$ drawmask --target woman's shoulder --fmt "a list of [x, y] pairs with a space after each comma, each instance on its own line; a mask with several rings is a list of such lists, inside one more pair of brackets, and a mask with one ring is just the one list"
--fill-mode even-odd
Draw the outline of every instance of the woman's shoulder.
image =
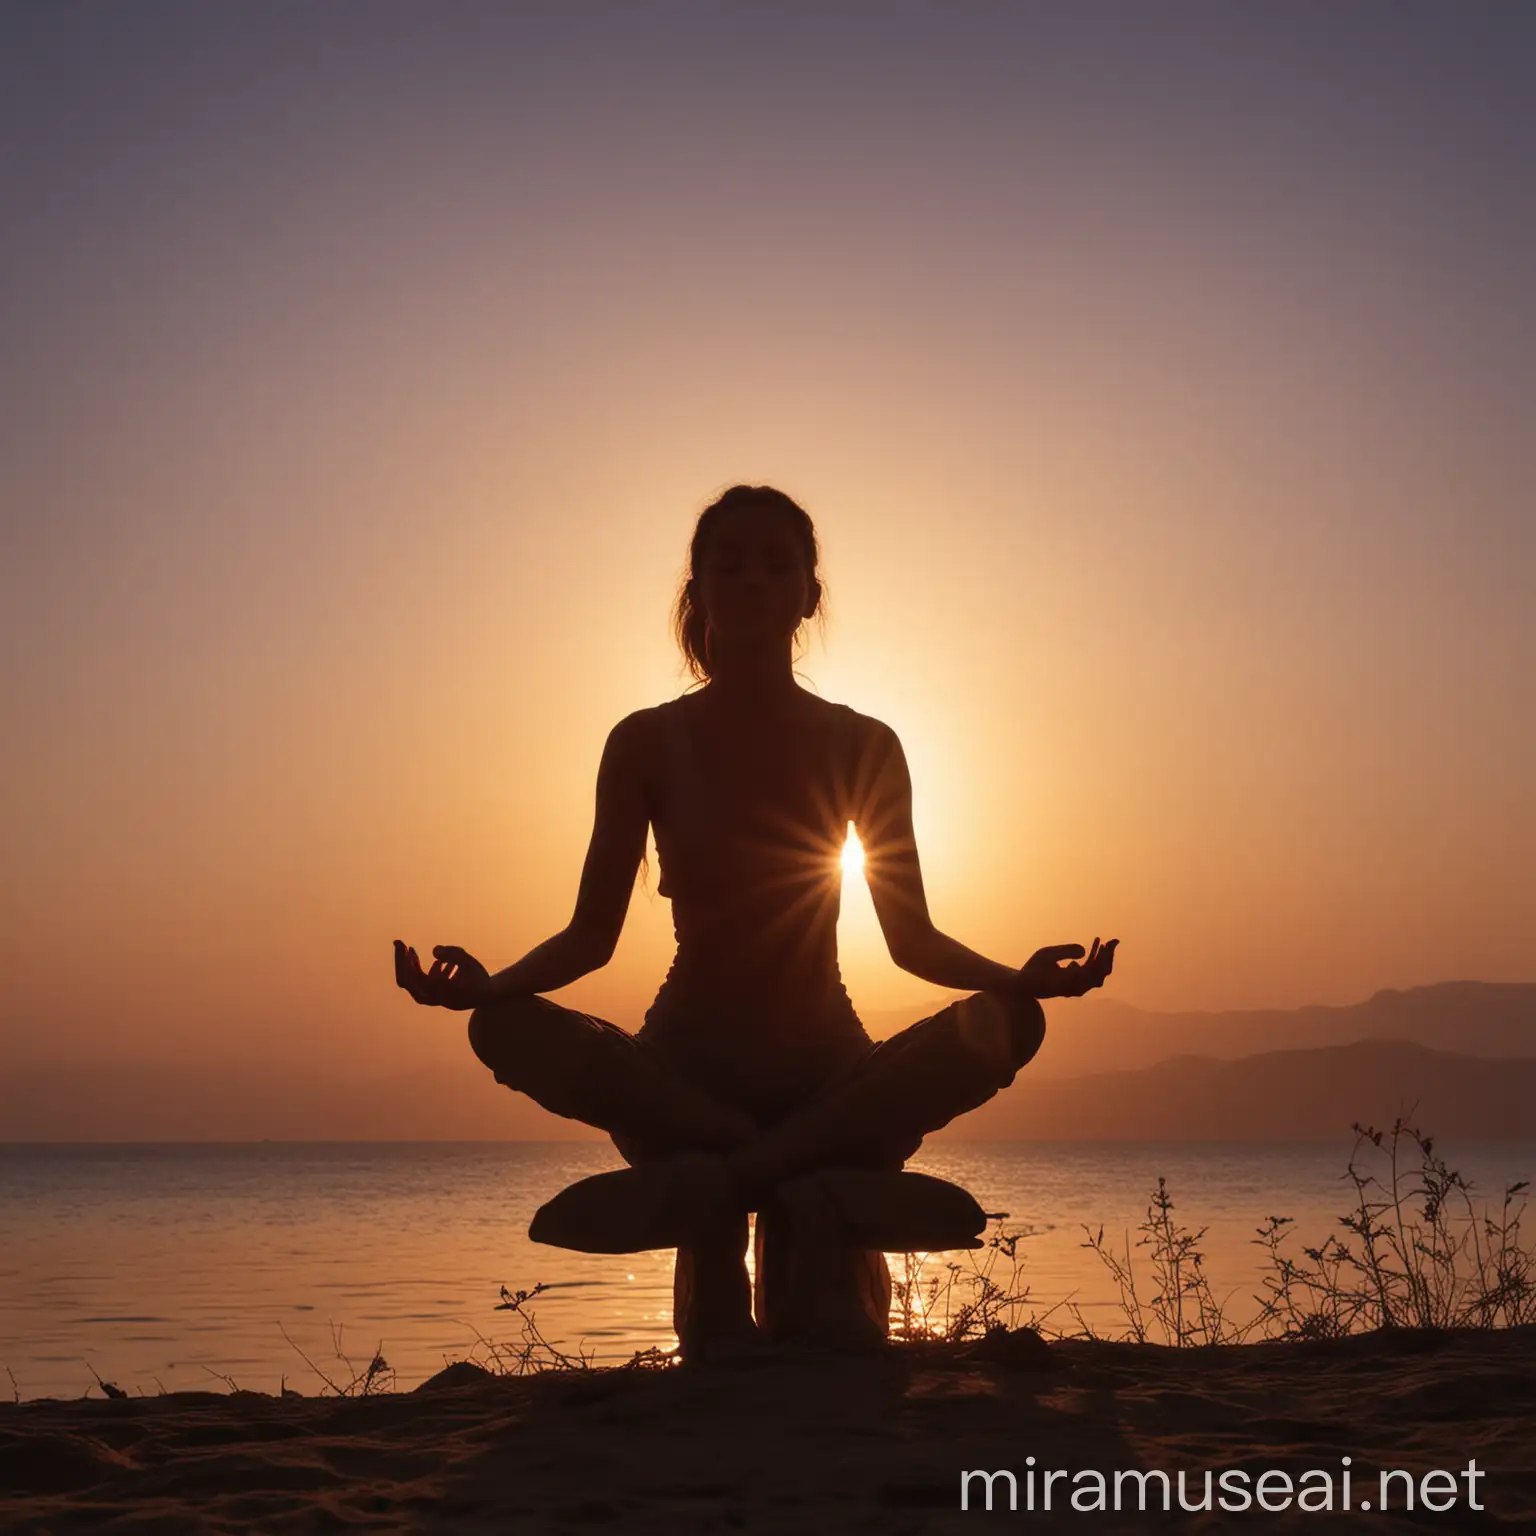
[[840, 713], [845, 728], [859, 747], [865, 750], [876, 749], [888, 749], [894, 745], [899, 745], [899, 739], [893, 728], [878, 718], [858, 711], [845, 704], [836, 704], [829, 706]]
[[[692, 705], [693, 694], [685, 693], [653, 705], [637, 709], [624, 716], [613, 728], [611, 737], [617, 746], [633, 751], [646, 752], [663, 743]], [[805, 707], [809, 719], [821, 718], [833, 726], [862, 753], [874, 750], [885, 751], [900, 744], [895, 731], [884, 721], [859, 711], [846, 704], [808, 695]]]
[[684, 694], [657, 704], [636, 709], [619, 720], [610, 733], [610, 745], [623, 756], [649, 769], [663, 757], [676, 750], [688, 729], [683, 723], [692, 695]]
[[661, 786], [665, 784], [668, 732], [676, 716], [671, 706], [677, 701], [669, 700], [661, 704], [637, 709], [622, 717], [609, 732], [605, 755], [615, 772], [633, 779], [640, 786], [649, 815], [654, 821]]
[[837, 755], [848, 783], [856, 785], [868, 784], [881, 777], [893, 762], [904, 760], [904, 754], [896, 731], [883, 720], [843, 704], [829, 705], [836, 719], [835, 740], [839, 743]]
[[610, 731], [609, 740], [615, 747], [627, 753], [646, 754], [660, 742], [670, 723], [675, 719], [678, 700], [672, 699], [658, 704], [633, 710], [618, 721]]

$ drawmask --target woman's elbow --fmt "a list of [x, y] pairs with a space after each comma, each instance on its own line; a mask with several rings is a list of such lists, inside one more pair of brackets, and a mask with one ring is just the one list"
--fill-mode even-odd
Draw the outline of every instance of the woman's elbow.
[[600, 969], [609, 963], [617, 947], [619, 933], [592, 927], [573, 925], [568, 931], [573, 950], [588, 971]]
[[908, 932], [887, 936], [887, 948], [892, 961], [898, 968], [925, 980], [924, 972], [929, 968], [929, 949], [922, 934]]

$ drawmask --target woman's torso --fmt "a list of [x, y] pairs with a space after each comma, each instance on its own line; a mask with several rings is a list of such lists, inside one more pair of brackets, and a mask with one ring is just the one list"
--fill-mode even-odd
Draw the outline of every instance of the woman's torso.
[[780, 724], [712, 711], [702, 694], [691, 694], [657, 707], [647, 791], [660, 868], [659, 893], [671, 899], [677, 955], [647, 1016], [642, 1036], [719, 1090], [735, 1098], [792, 1095], [868, 1050], [870, 1044], [840, 978], [836, 942], [843, 844], [851, 815], [849, 790], [863, 716], [810, 695]]

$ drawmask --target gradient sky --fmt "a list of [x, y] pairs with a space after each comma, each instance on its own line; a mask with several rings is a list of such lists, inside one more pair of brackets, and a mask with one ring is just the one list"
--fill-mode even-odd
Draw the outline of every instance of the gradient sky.
[[[182, 1057], [393, 1069], [462, 1058], [465, 1016], [418, 1007], [393, 985], [390, 940], [461, 943], [497, 970], [564, 925], [576, 894], [601, 743], [615, 720], [684, 687], [666, 623], [694, 516], [731, 482], [769, 482], [802, 500], [822, 531], [831, 619], [802, 665], [818, 692], [890, 722], [906, 744], [932, 912], [945, 932], [1013, 965], [1046, 943], [1122, 938], [1108, 993], [1148, 1008], [1292, 1007], [1447, 979], [1536, 980], [1536, 512], [1536, 303], [1536, 12], [1509, 4], [1229, 4], [279, 4], [0, 5], [0, 663], [10, 715], [0, 767], [0, 1061]], [[612, 964], [559, 996], [634, 1028], [671, 958], [670, 919], [653, 863]], [[845, 895], [844, 971], [857, 1004], [875, 1011], [940, 995], [885, 959], [864, 890]]]

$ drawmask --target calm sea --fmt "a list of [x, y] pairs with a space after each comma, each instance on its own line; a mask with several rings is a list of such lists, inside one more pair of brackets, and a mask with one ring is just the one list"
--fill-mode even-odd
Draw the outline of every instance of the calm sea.
[[[411, 1387], [447, 1363], [522, 1337], [515, 1317], [496, 1309], [501, 1290], [547, 1285], [532, 1307], [546, 1337], [611, 1362], [650, 1345], [671, 1348], [671, 1252], [591, 1256], [530, 1244], [525, 1233], [533, 1209], [573, 1178], [623, 1165], [602, 1143], [264, 1144], [0, 1146], [0, 1372], [0, 1388], [26, 1398], [82, 1395], [101, 1377], [133, 1393], [183, 1389], [324, 1389], [300, 1351], [333, 1378], [350, 1379], [337, 1347], [361, 1370], [380, 1346], [400, 1388]], [[1104, 1264], [1083, 1246], [1085, 1223], [1119, 1246], [1133, 1241], [1159, 1174], [1167, 1178], [1176, 1220], [1209, 1230], [1200, 1246], [1219, 1294], [1250, 1316], [1261, 1256], [1250, 1240], [1269, 1214], [1296, 1218], [1294, 1243], [1318, 1244], [1350, 1207], [1347, 1138], [1334, 1147], [936, 1143], [908, 1165], [963, 1182], [989, 1211], [1008, 1211], [1011, 1227], [1033, 1229], [1019, 1246], [1019, 1274], [1040, 1312], [1071, 1296], [1098, 1331], [1117, 1332], [1122, 1321]], [[1506, 1183], [1536, 1174], [1536, 1142], [1447, 1145], [1448, 1159], [1496, 1204]], [[971, 1258], [957, 1253], [929, 1260], [929, 1272], [943, 1274], [942, 1264]]]

